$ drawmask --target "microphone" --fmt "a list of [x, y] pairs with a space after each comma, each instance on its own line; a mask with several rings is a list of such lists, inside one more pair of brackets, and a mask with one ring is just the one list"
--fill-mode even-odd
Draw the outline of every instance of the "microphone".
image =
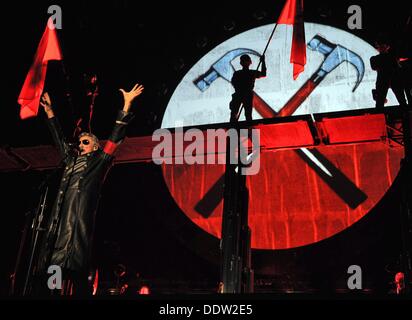
[[76, 143], [67, 143], [67, 144], [71, 150], [71, 151], [77, 153], [75, 154], [79, 154], [80, 150], [79, 145]]
[[79, 147], [78, 148], [78, 143], [67, 143], [68, 146], [72, 148], [78, 149]]

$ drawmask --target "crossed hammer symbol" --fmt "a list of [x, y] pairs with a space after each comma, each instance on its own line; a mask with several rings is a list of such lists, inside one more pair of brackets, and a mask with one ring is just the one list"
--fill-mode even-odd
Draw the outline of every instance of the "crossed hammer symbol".
[[[363, 61], [359, 55], [348, 49], [342, 46], [334, 44], [319, 35], [315, 35], [307, 44], [309, 49], [322, 53], [326, 57], [317, 70], [288, 101], [278, 112], [272, 109], [259, 95], [254, 92], [253, 102], [253, 106], [258, 113], [264, 118], [288, 116], [292, 115], [326, 76], [342, 63], [345, 62], [352, 64], [355, 68], [357, 72], [357, 80], [352, 91], [356, 90], [363, 78], [365, 69]], [[320, 177], [346, 204], [353, 209], [355, 208], [367, 199], [367, 195], [361, 190], [347, 177], [328, 160], [322, 153], [315, 149], [309, 150], [304, 148], [294, 150]], [[207, 90], [213, 81], [220, 77], [230, 82], [234, 71], [231, 61], [240, 55], [249, 53], [260, 56], [259, 52], [250, 49], [240, 48], [229, 51], [225, 55], [212, 65], [206, 73], [194, 80], [194, 84], [202, 91]], [[222, 193], [224, 182], [224, 175], [222, 175], [199, 202], [195, 205], [195, 210], [205, 217], [209, 217], [222, 199]]]

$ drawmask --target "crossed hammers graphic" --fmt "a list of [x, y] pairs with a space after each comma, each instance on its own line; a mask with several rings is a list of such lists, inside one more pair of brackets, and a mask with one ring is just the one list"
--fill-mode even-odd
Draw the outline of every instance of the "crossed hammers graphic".
[[[253, 105], [257, 112], [264, 118], [268, 118], [292, 115], [324, 78], [343, 62], [351, 63], [355, 68], [357, 72], [357, 80], [352, 91], [355, 91], [362, 79], [365, 71], [363, 62], [359, 55], [348, 49], [342, 46], [331, 43], [317, 34], [311, 39], [307, 45], [309, 49], [320, 52], [326, 57], [318, 69], [288, 101], [278, 112], [274, 111], [259, 95], [254, 92]], [[304, 148], [294, 150], [322, 179], [335, 193], [353, 209], [367, 199], [366, 194], [361, 190], [316, 149], [310, 150]], [[195, 80], [194, 83], [201, 91], [205, 91], [211, 84], [215, 80], [220, 77], [230, 82], [234, 71], [231, 61], [240, 55], [248, 53], [260, 56], [256, 51], [250, 49], [238, 48], [230, 51], [217, 61], [211, 67], [206, 73]], [[218, 205], [222, 198], [222, 190], [224, 182], [224, 175], [222, 175], [194, 208], [205, 217], [208, 217]]]

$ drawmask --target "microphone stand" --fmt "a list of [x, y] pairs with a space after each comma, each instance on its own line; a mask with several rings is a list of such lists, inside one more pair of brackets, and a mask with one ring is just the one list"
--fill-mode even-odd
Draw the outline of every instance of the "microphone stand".
[[[45, 209], [47, 208], [47, 204], [49, 193], [49, 186], [51, 180], [61, 168], [62, 164], [65, 162], [68, 157], [72, 155], [73, 151], [68, 153], [60, 162], [56, 169], [55, 169], [49, 174], [45, 178], [39, 185], [38, 190], [43, 190], [40, 196], [40, 199], [35, 212], [31, 225], [31, 229], [33, 233], [32, 238], [30, 249], [30, 256], [25, 279], [22, 295], [25, 296], [29, 294], [29, 290], [31, 286], [31, 278], [33, 274], [33, 264], [38, 245], [39, 240], [40, 236], [40, 232], [48, 230], [42, 226], [43, 220], [45, 216]], [[23, 233], [14, 272], [11, 276], [12, 282], [11, 294], [14, 294], [15, 290], [15, 279], [16, 275], [20, 262], [24, 244], [26, 236], [27, 222]], [[74, 171], [74, 164], [73, 169]]]
[[40, 231], [44, 231], [47, 229], [41, 228], [41, 224], [43, 220], [44, 216], [44, 211], [46, 207], [46, 202], [48, 195], [49, 190], [49, 186], [47, 182], [45, 190], [41, 195], [39, 205], [37, 209], [36, 214], [33, 220], [32, 227], [34, 231], [34, 239], [31, 251], [28, 268], [26, 275], [25, 283], [23, 289], [23, 296], [25, 296], [27, 292], [30, 278], [32, 273], [32, 267], [34, 256], [37, 246]]
[[92, 132], [91, 127], [91, 123], [93, 115], [94, 107], [95, 103], [95, 99], [99, 94], [97, 82], [97, 77], [96, 75], [92, 75], [90, 81], [90, 90], [87, 92], [87, 96], [90, 96], [91, 98], [89, 109], [89, 121], [88, 125], [89, 133], [91, 133]]
[[16, 276], [19, 268], [23, 250], [24, 249], [24, 245], [26, 242], [27, 233], [29, 228], [29, 223], [33, 213], [31, 210], [25, 213], [25, 220], [21, 238], [19, 248], [17, 255], [15, 266], [13, 272], [10, 276], [10, 279], [11, 283], [9, 291], [9, 295], [14, 295], [15, 293]]

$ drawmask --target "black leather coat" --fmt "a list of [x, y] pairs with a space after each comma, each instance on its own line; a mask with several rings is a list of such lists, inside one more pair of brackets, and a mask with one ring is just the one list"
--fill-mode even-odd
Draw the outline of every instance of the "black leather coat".
[[[91, 255], [95, 216], [101, 188], [112, 163], [113, 155], [100, 149], [82, 156], [74, 154], [66, 143], [60, 126], [56, 118], [50, 118], [48, 122], [53, 138], [63, 158], [64, 169], [56, 199], [48, 222], [47, 231], [40, 254], [39, 271], [46, 271], [49, 265], [58, 265], [66, 270], [87, 272], [89, 267]], [[109, 141], [119, 144], [124, 138], [127, 125], [133, 117], [131, 113], [120, 111], [117, 118], [116, 123]]]

